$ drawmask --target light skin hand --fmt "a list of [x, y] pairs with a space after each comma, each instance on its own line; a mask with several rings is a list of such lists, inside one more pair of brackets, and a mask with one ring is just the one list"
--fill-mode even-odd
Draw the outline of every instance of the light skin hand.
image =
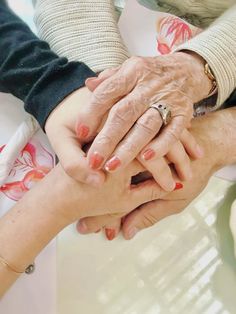
[[201, 143], [205, 150], [205, 157], [201, 160], [192, 161], [193, 176], [192, 180], [185, 185], [181, 190], [170, 193], [160, 200], [142, 206], [128, 215], [123, 221], [122, 231], [125, 238], [130, 239], [139, 231], [153, 225], [159, 221], [170, 215], [177, 214], [180, 212], [197, 197], [207, 184], [210, 178], [214, 172], [226, 165], [236, 163], [236, 150], [234, 145], [236, 138], [235, 125], [236, 127], [236, 109], [226, 109], [198, 119], [193, 124], [192, 132]]
[[[138, 231], [151, 226], [167, 216], [179, 213], [203, 190], [213, 173], [224, 166], [229, 164], [236, 163], [236, 146], [231, 144], [236, 142], [236, 134], [235, 130], [236, 122], [236, 109], [222, 110], [194, 120], [192, 124], [191, 132], [197, 139], [204, 148], [205, 154], [201, 160], [196, 160], [191, 162], [193, 171], [193, 177], [187, 184], [183, 184], [183, 188], [167, 194], [159, 200], [154, 201], [147, 204], [142, 205], [122, 219], [122, 231], [125, 239], [131, 239]], [[118, 234], [121, 224], [121, 220], [110, 219], [106, 223], [103, 219], [103, 224], [110, 229], [108, 233], [113, 235], [112, 239]], [[101, 228], [98, 221], [94, 218], [84, 218], [84, 223], [86, 223], [91, 231]]]
[[105, 179], [104, 173], [101, 171], [95, 171], [89, 167], [85, 154], [82, 149], [82, 145], [93, 139], [91, 137], [84, 141], [77, 138], [75, 131], [76, 119], [80, 114], [81, 108], [89, 103], [91, 93], [89, 92], [87, 88], [81, 88], [70, 95], [61, 102], [48, 117], [45, 127], [45, 131], [53, 148], [59, 159], [62, 166], [68, 175], [81, 182], [94, 186], [101, 185]]
[[[125, 170], [113, 175], [108, 174], [104, 185], [100, 188], [96, 188], [76, 181], [67, 175], [59, 163], [43, 180], [42, 180], [34, 187], [4, 216], [0, 220], [0, 239], [1, 255], [10, 265], [14, 265], [16, 269], [24, 270], [35, 258], [38, 254], [64, 227], [85, 216], [97, 216], [98, 220], [106, 214], [109, 217], [121, 217], [142, 204], [162, 197], [165, 193], [156, 183], [153, 179], [147, 181], [135, 186], [131, 186], [131, 177], [145, 170], [137, 161], [133, 161]], [[6, 267], [0, 261], [0, 298], [19, 276], [19, 274]]]
[[[155, 160], [167, 154], [174, 143], [179, 140], [184, 129], [189, 126], [192, 116], [194, 103], [206, 97], [211, 87], [211, 82], [205, 74], [203, 60], [197, 56], [182, 52], [165, 56], [150, 58], [133, 57], [128, 60], [118, 69], [113, 70], [112, 75], [107, 71], [96, 79], [89, 79], [86, 84], [91, 90], [95, 89], [90, 104], [83, 111], [78, 118], [77, 129], [86, 126], [89, 130], [88, 136], [96, 130], [100, 124], [101, 119], [109, 112], [108, 119], [95, 139], [89, 151], [88, 156], [90, 164], [93, 169], [99, 169], [103, 166], [109, 171], [115, 171], [119, 168], [125, 166], [140, 153], [140, 158], [144, 161]], [[162, 121], [158, 111], [153, 109], [146, 110], [155, 102], [162, 102], [168, 105], [172, 112], [172, 122], [166, 127], [161, 129]], [[202, 150], [195, 144], [195, 156], [202, 156]], [[181, 165], [183, 174], [190, 172]], [[173, 179], [169, 184], [169, 191], [171, 184], [174, 189]], [[160, 134], [155, 140], [154, 138], [160, 130]]]

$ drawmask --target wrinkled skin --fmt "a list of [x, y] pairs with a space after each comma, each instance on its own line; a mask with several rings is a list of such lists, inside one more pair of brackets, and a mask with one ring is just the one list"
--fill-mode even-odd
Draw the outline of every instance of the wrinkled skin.
[[[88, 155], [91, 167], [95, 169], [104, 166], [106, 170], [115, 171], [120, 167], [124, 167], [132, 160], [138, 156], [139, 160], [153, 175], [159, 184], [166, 190], [173, 190], [174, 184], [169, 175], [166, 180], [157, 177], [161, 167], [153, 167], [150, 162], [168, 154], [173, 145], [180, 139], [183, 132], [190, 124], [193, 114], [193, 104], [205, 98], [211, 88], [211, 83], [204, 71], [204, 62], [198, 55], [180, 52], [169, 55], [148, 58], [132, 57], [117, 69], [107, 70], [96, 79], [88, 79], [86, 85], [94, 92], [89, 105], [83, 110], [78, 118], [77, 127], [77, 135], [82, 141], [81, 132], [81, 126], [88, 128], [87, 138], [98, 129], [104, 116], [108, 113], [106, 122], [93, 142]], [[181, 160], [186, 161], [177, 167], [177, 174], [184, 180], [191, 179], [191, 172], [188, 157], [184, 150], [188, 150], [189, 141], [179, 144], [179, 154], [182, 148]], [[162, 128], [162, 120], [157, 110], [153, 109], [148, 109], [150, 105], [156, 103], [166, 104], [171, 109], [172, 117], [171, 121], [166, 127]], [[195, 149], [189, 157], [196, 158], [203, 157], [200, 147], [195, 143]], [[94, 156], [99, 156], [101, 163], [94, 165]], [[145, 156], [145, 152], [152, 150], [152, 156]], [[169, 161], [175, 163], [171, 155], [167, 156]], [[114, 160], [118, 161], [114, 170]]]
[[123, 218], [121, 223], [121, 219], [112, 219], [105, 216], [101, 219], [97, 219], [96, 217], [84, 218], [80, 223], [86, 224], [86, 232], [84, 232], [79, 223], [78, 230], [82, 233], [86, 233], [93, 232], [105, 226], [107, 227], [106, 234], [111, 241], [119, 232], [121, 227], [123, 234], [126, 239], [130, 239], [139, 231], [153, 225], [162, 219], [170, 215], [177, 214], [183, 210], [204, 188], [208, 182], [212, 174], [217, 170], [229, 163], [228, 156], [233, 155], [225, 148], [232, 146], [226, 141], [227, 125], [229, 120], [227, 117], [227, 109], [220, 112], [216, 112], [200, 118], [197, 118], [193, 121], [191, 131], [204, 149], [205, 153], [202, 159], [192, 161], [191, 164], [193, 175], [192, 179], [186, 183], [183, 182], [183, 188], [166, 194], [158, 200], [142, 205], [134, 211]]
[[[105, 178], [103, 172], [98, 171], [107, 165], [106, 161], [112, 156], [117, 156], [119, 166], [114, 171], [124, 167], [132, 160], [138, 156], [139, 161], [152, 173], [155, 179], [164, 190], [169, 191], [174, 189], [175, 183], [169, 170], [167, 176], [160, 176], [161, 168], [157, 160], [161, 157], [168, 154], [171, 148], [181, 137], [185, 128], [189, 126], [192, 117], [193, 103], [205, 97], [211, 88], [211, 84], [203, 70], [203, 62], [199, 56], [184, 53], [175, 53], [171, 55], [149, 58], [133, 57], [126, 61], [120, 68], [106, 71], [97, 78], [87, 80], [87, 85], [92, 91], [96, 88], [90, 100], [86, 88], [79, 89], [64, 99], [48, 117], [45, 128], [48, 137], [65, 171], [72, 177], [81, 182], [95, 186], [103, 184]], [[176, 169], [180, 179], [186, 180], [191, 179], [190, 158], [202, 158], [202, 150], [190, 135], [189, 137], [179, 143], [178, 154], [177, 162], [171, 153], [167, 158], [170, 163], [178, 164]], [[162, 121], [157, 110], [153, 109], [146, 110], [152, 103], [160, 100], [167, 103], [172, 112], [172, 122], [166, 127], [161, 129]], [[96, 138], [90, 150], [87, 159], [81, 148], [84, 144]], [[151, 148], [155, 155], [150, 159], [145, 159], [144, 152]], [[109, 112], [108, 119], [98, 135], [99, 127]], [[159, 131], [158, 138], [155, 137]], [[164, 167], [167, 169], [167, 162]], [[75, 124], [77, 135], [75, 134]]]

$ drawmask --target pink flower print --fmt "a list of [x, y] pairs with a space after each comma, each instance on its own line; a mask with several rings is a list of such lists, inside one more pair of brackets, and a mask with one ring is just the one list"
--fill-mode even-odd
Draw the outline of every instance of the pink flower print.
[[189, 40], [194, 36], [200, 31], [199, 29], [193, 26], [191, 26], [180, 18], [173, 16], [166, 16], [164, 17], [158, 21], [157, 26], [157, 51], [161, 54], [166, 54], [170, 53], [173, 49], [174, 48], [183, 43]]
[[[53, 155], [49, 152], [38, 142], [32, 143], [32, 142], [27, 144], [15, 162], [13, 168], [10, 173], [8, 178], [8, 182], [1, 187], [0, 186], [0, 191], [6, 195], [9, 198], [15, 201], [17, 201], [35, 184], [45, 176], [54, 166], [54, 159]], [[4, 146], [0, 148], [0, 153], [4, 147]]]

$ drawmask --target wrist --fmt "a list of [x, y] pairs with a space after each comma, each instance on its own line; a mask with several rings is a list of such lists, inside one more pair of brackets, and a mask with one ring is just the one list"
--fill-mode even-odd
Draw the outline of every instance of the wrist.
[[235, 130], [236, 120], [236, 109], [228, 109], [226, 110], [221, 110], [214, 112], [208, 114], [202, 117], [196, 118], [193, 121], [192, 127], [193, 135], [195, 135], [199, 143], [204, 149], [207, 162], [209, 161], [212, 169], [212, 173], [226, 166], [231, 164], [236, 163], [236, 150], [235, 145], [232, 144], [236, 142], [236, 134]]
[[176, 52], [184, 55], [180, 56], [185, 59], [185, 61], [187, 64], [189, 79], [190, 80], [186, 83], [189, 84], [188, 93], [189, 97], [193, 100], [194, 103], [197, 103], [208, 97], [209, 97], [211, 90], [212, 92], [213, 83], [212, 81], [206, 73], [205, 71], [205, 67], [206, 63], [205, 59], [195, 52], [193, 51], [187, 50], [183, 50], [185, 51], [178, 52]]
[[[44, 182], [47, 191], [46, 184], [49, 190], [48, 194], [48, 199], [46, 200], [47, 206], [52, 213], [53, 216], [57, 218], [58, 227], [62, 229], [68, 225], [83, 217], [82, 212], [86, 211], [88, 202], [87, 197], [87, 192], [84, 193], [85, 188], [85, 184], [75, 180], [66, 174], [64, 170], [59, 163], [47, 176], [44, 180], [49, 182]], [[73, 205], [78, 204], [75, 206]]]

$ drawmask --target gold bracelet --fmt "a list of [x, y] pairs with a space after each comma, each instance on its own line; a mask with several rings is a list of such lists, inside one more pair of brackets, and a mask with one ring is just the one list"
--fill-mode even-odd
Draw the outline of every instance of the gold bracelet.
[[14, 272], [18, 274], [21, 274], [25, 272], [25, 270], [23, 270], [23, 271], [15, 267], [9, 263], [2, 257], [0, 255], [0, 263], [9, 269], [9, 270]]
[[216, 79], [208, 63], [205, 63], [204, 70], [204, 72], [212, 83], [212, 87], [208, 95], [207, 94], [207, 98], [208, 98], [214, 95], [215, 94], [216, 94], [218, 87], [217, 89], [217, 84]]

